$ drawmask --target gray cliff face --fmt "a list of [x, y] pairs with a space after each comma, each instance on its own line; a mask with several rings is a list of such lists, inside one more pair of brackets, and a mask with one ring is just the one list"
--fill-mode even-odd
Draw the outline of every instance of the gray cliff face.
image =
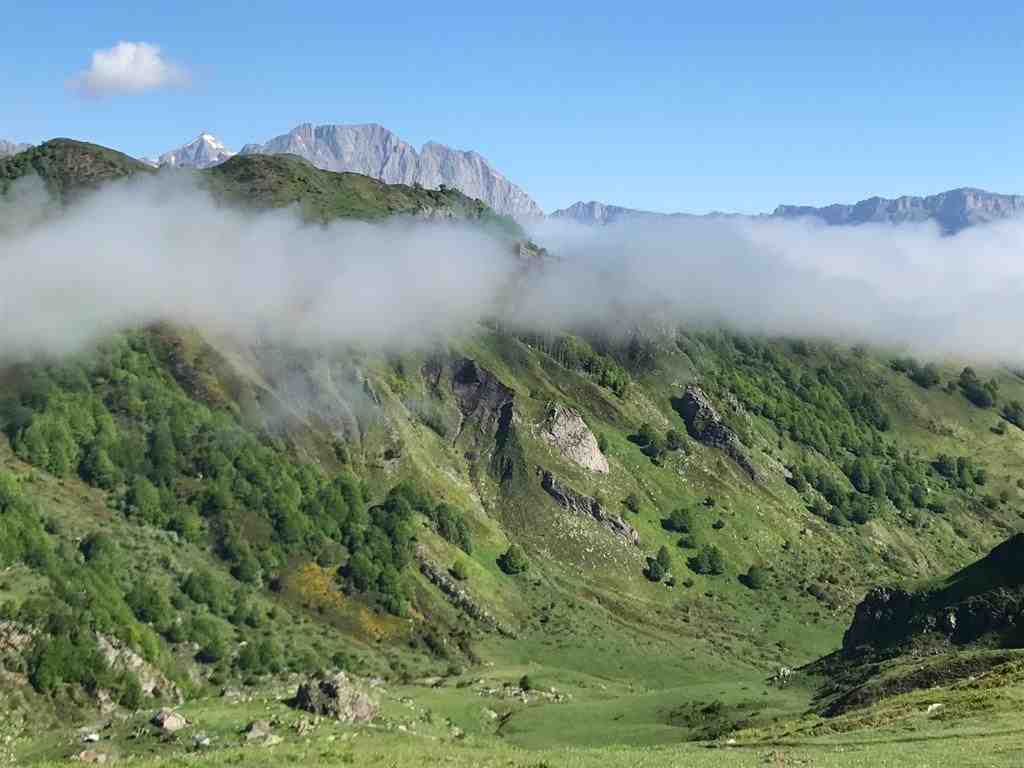
[[904, 196], [894, 199], [875, 197], [864, 200], [852, 205], [835, 204], [824, 207], [781, 205], [771, 215], [776, 218], [794, 219], [801, 218], [816, 218], [829, 225], [838, 226], [871, 223], [893, 224], [935, 221], [945, 234], [953, 234], [971, 226], [1018, 216], [1024, 211], [1024, 196], [996, 194], [973, 188], [960, 188], [925, 197]]
[[484, 158], [475, 152], [456, 150], [433, 142], [425, 144], [419, 152], [392, 132], [378, 124], [314, 126], [306, 123], [263, 144], [248, 144], [241, 149], [241, 154], [293, 154], [303, 157], [321, 169], [339, 172], [356, 172], [393, 184], [419, 184], [427, 188], [437, 188], [443, 184], [457, 189], [467, 195], [482, 200], [497, 212], [523, 218], [543, 215], [538, 205], [522, 190], [490, 166]]
[[32, 144], [11, 142], [11, 141], [0, 139], [0, 157], [10, 156], [32, 148]]

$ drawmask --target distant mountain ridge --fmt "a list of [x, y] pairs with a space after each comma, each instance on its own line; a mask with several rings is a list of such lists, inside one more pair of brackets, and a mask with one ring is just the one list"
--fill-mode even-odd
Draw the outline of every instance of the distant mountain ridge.
[[1024, 211], [1024, 196], [992, 193], [980, 189], [964, 187], [924, 197], [904, 196], [892, 199], [879, 197], [872, 197], [852, 205], [836, 204], [823, 207], [779, 205], [771, 215], [776, 218], [816, 218], [830, 225], [855, 225], [867, 223], [897, 223], [935, 221], [946, 234], [953, 234], [970, 226], [1013, 217]]
[[[1011, 218], [1024, 213], [1024, 195], [998, 194], [979, 189], [963, 187], [924, 197], [906, 196], [895, 198], [872, 197], [853, 204], [833, 204], [821, 207], [789, 205], [780, 205], [771, 214], [754, 215], [711, 213], [707, 217], [799, 219], [812, 218], [831, 226], [849, 226], [870, 223], [896, 224], [935, 221], [945, 234], [953, 234], [971, 226]], [[700, 218], [698, 214], [680, 213], [660, 213], [611, 205], [595, 201], [587, 202], [580, 201], [567, 208], [554, 211], [549, 218], [575, 221], [582, 224], [600, 226], [630, 221], [650, 221], [685, 218]]]
[[479, 153], [454, 149], [430, 141], [418, 151], [391, 131], [378, 124], [345, 125], [333, 124], [315, 126], [305, 122], [287, 133], [260, 144], [246, 144], [240, 154], [295, 154], [324, 170], [361, 173], [391, 184], [421, 185], [426, 188], [437, 188], [443, 185], [456, 188], [468, 196], [482, 200], [499, 213], [520, 217], [543, 216], [541, 208], [529, 195], [496, 170]]
[[588, 225], [608, 225], [631, 221], [645, 221], [650, 222], [670, 220], [690, 219], [742, 218], [743, 214], [725, 213], [717, 211], [705, 214], [697, 214], [681, 212], [675, 213], [661, 213], [606, 204], [598, 201], [580, 201], [567, 208], [557, 210], [548, 215], [553, 219], [569, 220]]
[[6, 140], [0, 139], [0, 157], [10, 156], [29, 149], [33, 146], [27, 143], [18, 143]]

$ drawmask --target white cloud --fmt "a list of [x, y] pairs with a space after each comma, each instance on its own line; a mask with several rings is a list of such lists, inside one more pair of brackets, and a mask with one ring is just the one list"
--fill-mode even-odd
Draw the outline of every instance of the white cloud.
[[108, 49], [98, 50], [93, 53], [90, 66], [66, 82], [69, 88], [94, 97], [116, 94], [139, 93], [165, 87], [185, 85], [189, 83], [189, 75], [183, 68], [164, 57], [159, 46], [143, 42], [128, 42], [122, 41]]

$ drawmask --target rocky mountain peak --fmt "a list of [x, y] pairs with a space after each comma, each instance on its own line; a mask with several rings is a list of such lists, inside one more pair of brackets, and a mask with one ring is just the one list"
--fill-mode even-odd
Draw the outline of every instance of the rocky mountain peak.
[[379, 123], [315, 125], [303, 122], [287, 133], [260, 144], [246, 144], [241, 154], [294, 154], [304, 158], [323, 170], [361, 173], [391, 184], [419, 185], [433, 189], [444, 185], [455, 188], [468, 196], [482, 200], [497, 212], [518, 217], [542, 216], [541, 208], [521, 189], [512, 183], [476, 152], [453, 149], [437, 142], [426, 142], [419, 151]]
[[157, 163], [160, 167], [206, 168], [217, 165], [234, 156], [235, 152], [229, 149], [218, 139], [213, 134], [203, 131], [194, 140], [176, 149], [164, 153], [158, 158]]

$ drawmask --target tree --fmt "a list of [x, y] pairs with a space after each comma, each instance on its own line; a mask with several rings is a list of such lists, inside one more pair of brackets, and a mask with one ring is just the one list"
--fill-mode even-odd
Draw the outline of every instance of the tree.
[[512, 544], [505, 553], [498, 558], [498, 565], [506, 574], [515, 575], [526, 571], [529, 567], [529, 562], [522, 548], [517, 544]]
[[702, 547], [695, 556], [691, 558], [689, 564], [692, 570], [700, 574], [718, 575], [724, 572], [725, 566], [724, 557], [719, 549], [715, 546], [710, 544]]
[[168, 626], [174, 617], [174, 610], [165, 591], [148, 581], [137, 581], [126, 596], [126, 601], [139, 620], [153, 625], [159, 629]]
[[968, 366], [964, 368], [960, 375], [958, 382], [960, 388], [966, 398], [975, 405], [982, 408], [990, 408], [994, 403], [998, 394], [998, 383], [993, 379], [987, 382], [983, 383], [972, 368]]
[[647, 567], [644, 574], [651, 582], [661, 582], [665, 575], [665, 570], [656, 558], [647, 557]]
[[648, 422], [644, 422], [639, 429], [637, 434], [638, 438], [642, 445], [649, 445], [658, 440], [658, 434], [652, 425]]
[[632, 513], [637, 514], [640, 512], [640, 500], [634, 493], [630, 493], [623, 501], [624, 506]]
[[129, 498], [132, 514], [146, 522], [155, 525], [162, 526], [167, 522], [162, 507], [159, 491], [150, 480], [140, 475], [134, 478], [131, 486]]
[[1018, 400], [1012, 400], [1004, 406], [1003, 411], [1004, 418], [1014, 425], [1024, 429], [1024, 405]]
[[86, 536], [82, 541], [79, 548], [88, 563], [92, 565], [103, 566], [109, 570], [117, 565], [120, 554], [116, 542], [106, 532], [95, 532]]
[[696, 526], [696, 519], [692, 511], [681, 507], [673, 510], [666, 522], [666, 527], [670, 530], [681, 533], [694, 533]]
[[159, 483], [164, 484], [171, 482], [177, 474], [178, 470], [177, 466], [178, 460], [177, 452], [169, 421], [165, 418], [156, 427], [151, 438], [149, 456], [153, 468], [152, 475]]
[[666, 546], [662, 545], [659, 549], [656, 556], [656, 560], [661, 567], [663, 571], [667, 573], [671, 570], [672, 562], [671, 554]]

